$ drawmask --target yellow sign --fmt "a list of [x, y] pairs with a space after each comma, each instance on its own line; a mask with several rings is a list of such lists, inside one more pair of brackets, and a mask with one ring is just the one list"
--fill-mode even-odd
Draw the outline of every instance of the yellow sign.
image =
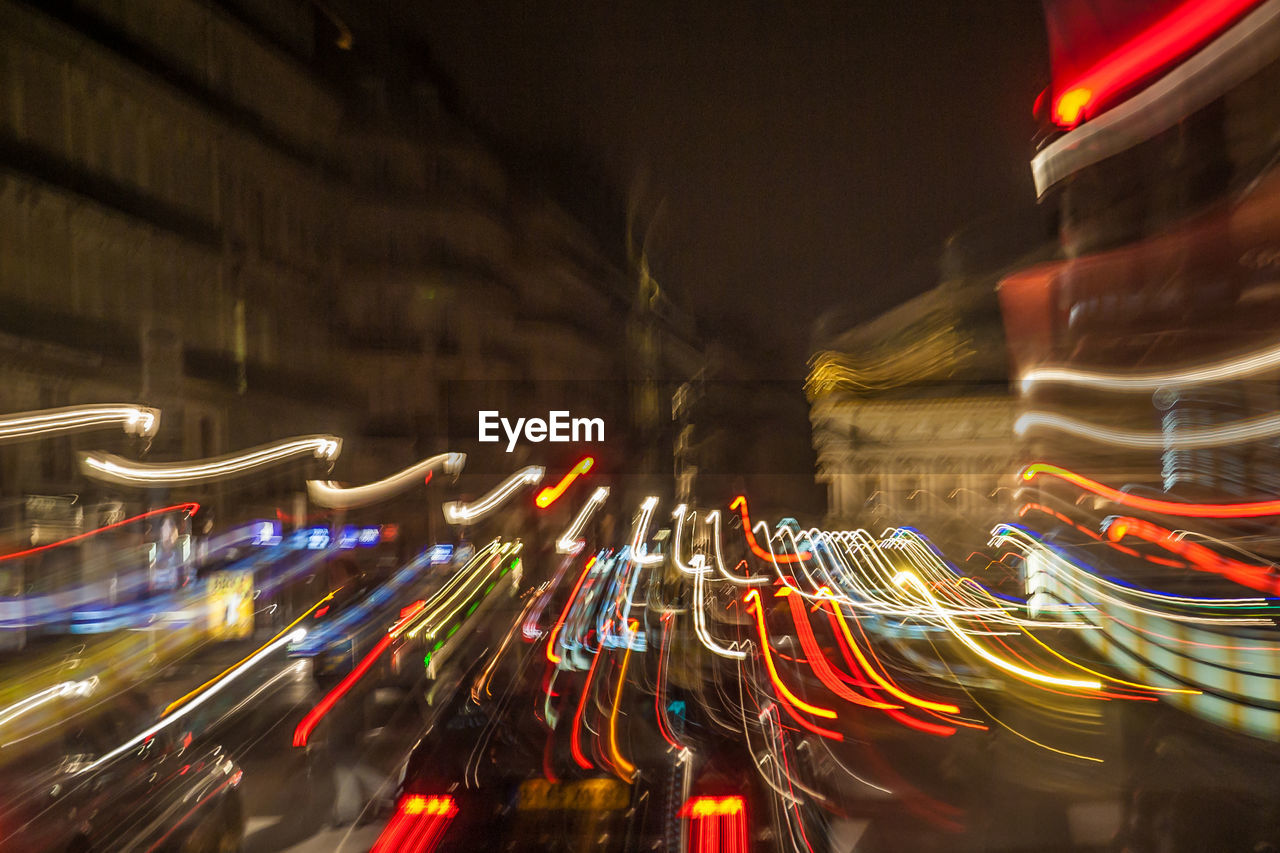
[[220, 571], [210, 574], [208, 581], [209, 632], [214, 639], [244, 639], [251, 636], [254, 628], [254, 610], [253, 571]]
[[561, 784], [553, 784], [543, 779], [528, 780], [520, 785], [517, 808], [521, 810], [570, 810], [607, 811], [625, 809], [630, 802], [628, 787], [618, 780], [600, 778]]

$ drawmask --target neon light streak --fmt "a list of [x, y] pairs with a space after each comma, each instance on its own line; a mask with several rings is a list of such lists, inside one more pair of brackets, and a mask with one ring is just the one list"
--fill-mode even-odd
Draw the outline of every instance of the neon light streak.
[[[1099, 541], [1105, 541], [1101, 535], [1077, 523], [1067, 516], [1041, 504], [1032, 502], [1024, 504], [1018, 511], [1019, 518], [1024, 517], [1029, 512], [1034, 511], [1044, 513], [1073, 528], [1092, 539]], [[1158, 565], [1183, 569], [1188, 568], [1188, 563], [1158, 557], [1140, 552], [1111, 542], [1110, 544], [1119, 551], [1128, 555], [1138, 557]]]
[[536, 485], [543, 477], [545, 470], [542, 466], [527, 466], [513, 474], [480, 499], [470, 504], [454, 501], [445, 503], [443, 509], [446, 521], [451, 524], [467, 524], [475, 522], [500, 506], [520, 488], [527, 485]]
[[322, 435], [290, 439], [259, 447], [236, 454], [184, 463], [137, 463], [113, 454], [90, 452], [80, 454], [80, 466], [83, 473], [90, 478], [119, 485], [142, 486], [174, 486], [190, 483], [213, 481], [245, 474], [292, 458], [309, 455], [324, 461], [332, 461], [339, 455], [342, 443], [339, 437]]
[[807, 552], [800, 554], [782, 554], [774, 555], [762, 548], [758, 543], [752, 531], [748, 511], [747, 502], [745, 496], [739, 494], [730, 505], [730, 511], [737, 509], [740, 513], [742, 520], [744, 534], [748, 545], [754, 554], [762, 560], [783, 564], [790, 564], [809, 559], [813, 556]]
[[0, 419], [0, 442], [16, 440], [32, 439], [62, 432], [85, 430], [98, 427], [119, 424], [127, 434], [150, 438], [158, 431], [161, 410], [127, 404], [97, 404], [95, 405], [66, 407], [13, 414]]
[[796, 707], [818, 717], [829, 719], [837, 719], [837, 714], [834, 710], [813, 705], [805, 701], [790, 691], [782, 680], [773, 661], [764, 620], [763, 609], [758, 591], [754, 590], [748, 591], [744, 599], [750, 612], [755, 613], [757, 628], [761, 636], [762, 651], [770, 679], [781, 696]]
[[1271, 566], [1251, 565], [1219, 554], [1208, 547], [1179, 538], [1171, 530], [1137, 518], [1121, 517], [1112, 520], [1106, 529], [1108, 539], [1118, 541], [1127, 535], [1133, 535], [1166, 549], [1188, 560], [1196, 569], [1221, 575], [1238, 584], [1275, 596], [1280, 596], [1280, 580], [1273, 572]]
[[465, 465], [466, 453], [446, 453], [430, 457], [416, 464], [376, 482], [354, 487], [345, 487], [335, 481], [307, 480], [308, 497], [315, 505], [333, 509], [349, 509], [361, 507], [390, 498], [419, 483], [429, 483], [434, 471], [440, 470], [455, 477]]
[[150, 511], [80, 534], [51, 543], [0, 556], [0, 562], [23, 557], [86, 539], [110, 530], [134, 523], [148, 518], [181, 510], [186, 512], [187, 517], [194, 515], [200, 508], [199, 503], [189, 502]]
[[499, 540], [495, 539], [478, 551], [474, 557], [442, 587], [431, 598], [427, 608], [415, 617], [416, 624], [407, 631], [408, 638], [415, 639], [424, 633], [430, 638], [438, 629], [454, 618], [471, 597], [479, 592], [481, 586], [493, 576], [511, 548], [510, 544], [499, 546]]
[[1053, 101], [1053, 120], [1061, 126], [1071, 128], [1095, 114], [1099, 106], [1145, 78], [1191, 53], [1210, 40], [1246, 10], [1257, 4], [1258, 0], [1215, 0], [1211, 2], [1188, 0], [1125, 44], [1115, 49], [1069, 85]]
[[1035, 463], [1025, 468], [1020, 477], [1025, 481], [1030, 481], [1041, 474], [1056, 477], [1118, 504], [1156, 513], [1184, 517], [1211, 518], [1249, 518], [1280, 515], [1280, 500], [1233, 504], [1181, 503], [1143, 497], [1126, 493], [1057, 466], [1045, 463]]
[[963, 644], [981, 657], [999, 668], [1033, 682], [1087, 690], [1100, 690], [1102, 686], [1100, 681], [1092, 679], [1075, 679], [1052, 676], [1021, 667], [995, 655], [984, 648], [970, 637], [949, 616], [945, 614], [928, 588], [913, 571], [900, 571], [894, 578], [894, 583], [901, 587], [910, 587], [924, 597], [947, 627]]
[[580, 460], [554, 487], [547, 487], [538, 493], [535, 499], [535, 504], [540, 508], [545, 509], [555, 502], [580, 475], [585, 475], [594, 466], [594, 457], [588, 456]]
[[353, 669], [350, 673], [311, 709], [295, 729], [292, 743], [293, 747], [305, 747], [311, 734], [322, 719], [332, 708], [367, 672], [398, 636], [403, 627], [425, 606], [425, 602], [418, 602], [408, 615], [401, 618], [396, 624]]

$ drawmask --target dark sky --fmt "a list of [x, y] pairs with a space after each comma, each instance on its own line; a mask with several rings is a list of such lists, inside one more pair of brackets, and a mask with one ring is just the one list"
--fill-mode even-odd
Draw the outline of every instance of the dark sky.
[[905, 269], [929, 264], [949, 232], [988, 215], [1035, 207], [1028, 165], [1032, 150], [1032, 102], [1047, 80], [1046, 42], [1039, 3], [1029, 0], [892, 0], [878, 3], [657, 0], [437, 0], [412, 7], [410, 25], [427, 36], [436, 61], [455, 81], [468, 113], [523, 152], [535, 169], [557, 176], [562, 197], [605, 236], [621, 221], [630, 198], [650, 225], [652, 256], [662, 284], [707, 325], [765, 355], [778, 375], [800, 376], [813, 319], [836, 305], [864, 319], [914, 294], [903, 282]]

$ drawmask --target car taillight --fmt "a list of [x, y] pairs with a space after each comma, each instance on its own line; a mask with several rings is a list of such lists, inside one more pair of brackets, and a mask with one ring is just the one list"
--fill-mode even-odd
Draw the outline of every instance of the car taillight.
[[435, 849], [458, 810], [455, 800], [450, 795], [407, 795], [400, 800], [396, 812], [371, 849], [371, 853], [429, 853]]
[[741, 795], [728, 796], [699, 796], [690, 798], [680, 811], [680, 815], [689, 821], [688, 836], [688, 853], [748, 853], [747, 819], [745, 801]]

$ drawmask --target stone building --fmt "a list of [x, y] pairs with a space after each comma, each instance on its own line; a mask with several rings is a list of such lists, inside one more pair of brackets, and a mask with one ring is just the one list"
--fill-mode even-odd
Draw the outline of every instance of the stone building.
[[813, 357], [807, 386], [819, 481], [828, 487], [828, 525], [879, 527], [927, 523], [934, 532], [942, 524], [981, 525], [1007, 508], [1008, 485], [1018, 463], [1012, 437], [1016, 403], [1008, 390], [1004, 348], [991, 278], [954, 279], [836, 337]]

